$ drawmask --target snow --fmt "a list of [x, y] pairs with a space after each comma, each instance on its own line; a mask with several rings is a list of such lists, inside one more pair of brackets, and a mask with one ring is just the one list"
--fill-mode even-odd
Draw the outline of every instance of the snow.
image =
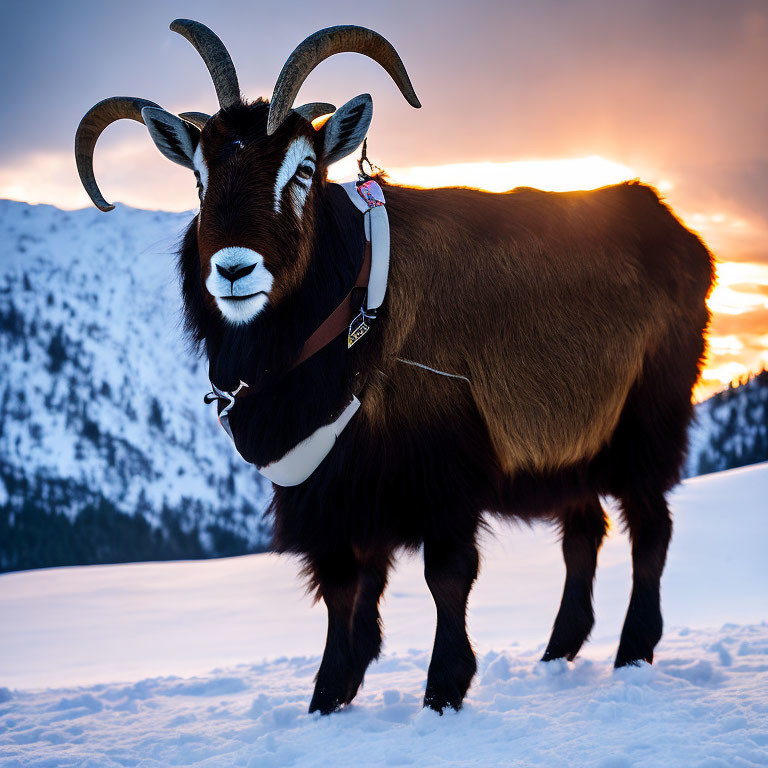
[[630, 588], [627, 538], [614, 526], [601, 554], [595, 593], [597, 621], [592, 639], [574, 663], [539, 664], [560, 596], [564, 570], [553, 530], [499, 525], [483, 543], [484, 566], [470, 602], [469, 628], [479, 656], [479, 671], [462, 711], [441, 717], [420, 708], [435, 617], [417, 558], [402, 559], [392, 579], [383, 609], [386, 637], [383, 657], [369, 669], [364, 688], [350, 708], [328, 718], [305, 714], [325, 634], [325, 612], [303, 595], [295, 561], [268, 554], [212, 561], [83, 567], [5, 574], [0, 583], [0, 766], [256, 766], [465, 765], [725, 768], [768, 765], [768, 569], [764, 553], [767, 532], [768, 463], [686, 481], [671, 497], [676, 526], [662, 587], [666, 630], [652, 666], [613, 671], [612, 663]]
[[442, 716], [421, 709], [420, 700], [429, 654], [416, 650], [388, 656], [369, 671], [365, 688], [352, 707], [327, 719], [305, 714], [317, 659], [300, 657], [239, 666], [198, 679], [156, 678], [137, 683], [82, 689], [18, 693], [2, 704], [1, 765], [168, 766], [172, 765], [245, 766], [457, 766], [597, 766], [604, 768], [663, 765], [708, 768], [764, 765], [768, 762], [766, 708], [768, 633], [764, 625], [671, 633], [657, 666], [611, 672], [609, 663], [586, 660], [544, 668], [533, 651], [488, 652], [480, 659], [478, 680], [462, 713]]

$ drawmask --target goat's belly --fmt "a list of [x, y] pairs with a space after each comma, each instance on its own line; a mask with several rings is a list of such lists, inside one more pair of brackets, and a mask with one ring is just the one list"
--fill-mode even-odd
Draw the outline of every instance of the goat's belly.
[[538, 399], [505, 399], [493, 395], [478, 398], [478, 406], [487, 425], [490, 439], [500, 467], [505, 474], [513, 475], [521, 471], [550, 473], [563, 467], [591, 460], [610, 439], [619, 421], [633, 379], [628, 376], [607, 386], [601, 391], [566, 391], [564, 387], [549, 403]]
[[616, 427], [631, 388], [641, 374], [644, 358], [650, 346], [650, 334], [645, 330], [631, 333], [615, 328], [596, 333], [594, 326], [586, 325], [580, 328], [573, 327], [570, 333], [554, 339], [541, 336], [533, 343], [524, 347], [508, 343], [504, 361], [492, 375], [486, 375], [493, 365], [488, 358], [482, 373], [475, 371], [472, 390], [476, 405], [486, 426], [501, 468], [506, 473], [512, 474], [519, 471], [550, 472], [565, 466], [589, 460], [609, 441]]

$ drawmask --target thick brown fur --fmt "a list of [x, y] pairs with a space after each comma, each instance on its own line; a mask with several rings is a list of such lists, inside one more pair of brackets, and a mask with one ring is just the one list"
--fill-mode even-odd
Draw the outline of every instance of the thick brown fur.
[[[425, 576], [437, 607], [437, 626], [424, 703], [437, 710], [460, 707], [476, 668], [465, 625], [467, 597], [478, 571], [477, 532], [485, 513], [559, 523], [567, 574], [560, 607], [544, 659], [573, 658], [592, 629], [592, 580], [606, 525], [598, 495], [611, 494], [620, 501], [633, 546], [633, 591], [615, 664], [651, 661], [662, 627], [658, 589], [672, 527], [664, 495], [678, 481], [692, 409], [691, 395], [703, 358], [713, 260], [702, 242], [679, 222], [649, 186], [631, 182], [588, 192], [548, 193], [526, 188], [499, 195], [466, 189], [421, 190], [383, 183], [391, 228], [391, 265], [387, 296], [373, 330], [349, 351], [342, 336], [292, 370], [304, 342], [349, 290], [362, 263], [362, 219], [338, 186], [327, 182], [322, 133], [294, 113], [272, 137], [266, 137], [266, 103], [231, 107], [208, 123], [201, 137], [211, 179], [199, 220], [189, 227], [180, 256], [188, 328], [207, 351], [213, 383], [229, 391], [245, 380], [259, 393], [238, 401], [229, 416], [236, 446], [245, 459], [264, 467], [336, 416], [356, 393], [363, 406], [318, 468], [300, 486], [274, 489], [274, 547], [302, 556], [311, 585], [328, 606], [328, 636], [310, 709], [329, 713], [351, 701], [382, 644], [378, 604], [395, 550], [424, 546]], [[275, 281], [266, 309], [246, 326], [230, 327], [220, 317], [203, 284], [213, 252], [233, 244], [260, 252]], [[274, 176], [290, 141], [300, 134], [314, 140], [318, 168], [301, 218], [287, 205], [273, 212]], [[413, 366], [404, 359], [465, 378], [448, 377]]]

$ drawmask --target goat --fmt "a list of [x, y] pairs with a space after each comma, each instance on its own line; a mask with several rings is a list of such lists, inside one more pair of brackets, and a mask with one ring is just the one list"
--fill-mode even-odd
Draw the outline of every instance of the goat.
[[193, 42], [212, 74], [221, 106], [216, 116], [185, 112], [178, 118], [144, 99], [109, 99], [93, 107], [77, 129], [76, 152], [81, 178], [96, 206], [108, 211], [92, 171], [95, 142], [105, 126], [121, 116], [144, 122], [161, 153], [195, 172], [202, 208], [185, 233], [179, 261], [187, 327], [207, 354], [212, 384], [231, 398], [226, 410], [234, 443], [244, 458], [262, 468], [280, 458], [359, 399], [361, 408], [311, 475], [292, 487], [275, 486], [272, 507], [275, 550], [300, 555], [311, 586], [328, 607], [328, 635], [309, 711], [332, 712], [351, 702], [381, 645], [379, 606], [395, 551], [423, 547], [425, 577], [437, 608], [437, 625], [423, 704], [437, 711], [460, 708], [477, 667], [466, 629], [466, 603], [478, 570], [477, 534], [487, 514], [560, 524], [566, 575], [561, 603], [543, 659], [575, 658], [593, 626], [592, 585], [606, 521], [599, 496], [617, 497], [632, 542], [633, 588], [615, 661], [617, 667], [651, 660], [662, 633], [659, 588], [672, 526], [664, 494], [678, 482], [709, 318], [706, 300], [713, 281], [712, 255], [646, 184], [626, 183], [591, 191], [550, 193], [524, 188], [497, 195], [467, 188], [422, 189], [393, 185], [380, 176], [392, 231], [387, 296], [370, 331], [354, 346], [339, 335], [296, 366], [305, 342], [353, 287], [364, 263], [366, 241], [359, 213], [340, 186], [327, 180], [327, 166], [358, 149], [372, 120], [372, 99], [364, 93], [337, 110], [324, 103], [290, 109], [304, 78], [326, 56], [345, 51], [364, 53], [385, 67], [412, 106], [420, 106], [400, 57], [383, 37], [357, 26], [320, 30], [297, 47], [280, 74], [271, 102], [241, 100], [235, 69], [221, 40], [200, 23], [179, 19], [170, 26]]

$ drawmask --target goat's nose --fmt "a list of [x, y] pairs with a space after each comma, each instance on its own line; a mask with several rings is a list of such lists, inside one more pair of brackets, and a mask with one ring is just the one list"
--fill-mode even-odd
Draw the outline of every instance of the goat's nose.
[[251, 273], [255, 269], [256, 263], [245, 266], [238, 264], [230, 266], [216, 265], [216, 269], [221, 276], [233, 283], [237, 280]]

